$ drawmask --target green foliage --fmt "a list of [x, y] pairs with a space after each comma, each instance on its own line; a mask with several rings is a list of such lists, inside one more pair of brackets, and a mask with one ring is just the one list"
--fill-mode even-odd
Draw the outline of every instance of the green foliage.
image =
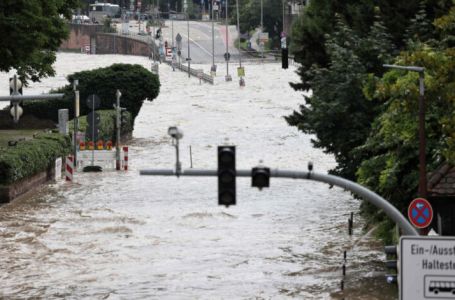
[[[292, 85], [295, 89], [308, 90], [312, 88], [312, 80], [311, 73], [306, 72], [315, 64], [325, 68], [330, 62], [325, 46], [325, 35], [332, 33], [336, 25], [336, 14], [342, 17], [357, 35], [362, 38], [370, 34], [369, 29], [376, 20], [376, 15], [380, 15], [387, 30], [391, 35], [392, 43], [400, 50], [405, 46], [404, 35], [410, 24], [410, 20], [415, 17], [420, 8], [420, 0], [385, 0], [380, 2], [372, 0], [359, 1], [353, 0], [342, 1], [336, 0], [321, 0], [317, 1], [310, 1], [304, 11], [295, 22], [292, 29], [290, 50], [295, 56], [295, 60], [301, 64], [298, 71], [301, 81]], [[437, 16], [443, 16], [451, 6], [452, 0], [427, 0], [425, 7], [426, 15], [430, 20]], [[376, 8], [379, 4], [380, 12]]]
[[[96, 111], [100, 116], [100, 121], [99, 128], [100, 132], [99, 137], [104, 140], [109, 140], [116, 141], [115, 120], [116, 114], [115, 110], [98, 110]], [[133, 130], [133, 124], [130, 112], [126, 112], [126, 116], [127, 124], [121, 127], [121, 134], [124, 135], [130, 134]], [[87, 116], [82, 116], [78, 118], [78, 131], [85, 132], [88, 125], [87, 120]], [[72, 133], [74, 130], [74, 121], [70, 119], [69, 124], [69, 129]], [[86, 140], [88, 141], [90, 137], [86, 136]]]
[[23, 141], [18, 142], [17, 146], [11, 146], [7, 148], [3, 148], [0, 152], [0, 184], [8, 184], [28, 177], [34, 175], [39, 172], [44, 171], [53, 166], [56, 158], [65, 156], [71, 152], [71, 143], [70, 138], [56, 133], [54, 134], [43, 134], [31, 140]]
[[[404, 210], [411, 199], [416, 196], [418, 181], [418, 116], [419, 82], [417, 73], [394, 70], [387, 73], [376, 82], [376, 88], [374, 93], [369, 93], [375, 99], [382, 102], [384, 111], [375, 121], [370, 136], [364, 145], [356, 150], [369, 158], [362, 162], [357, 174], [360, 183], [372, 189], [388, 199], [399, 208]], [[435, 168], [443, 162], [455, 162], [455, 75], [453, 71], [455, 67], [455, 48], [435, 49], [422, 44], [420, 49], [409, 52], [403, 52], [396, 60], [396, 64], [403, 65], [415, 65], [425, 67], [426, 134], [427, 140], [427, 160], [430, 170]]]
[[[282, 1], [270, 0], [263, 0], [263, 20], [264, 32], [269, 32], [269, 37], [274, 47], [279, 47], [280, 39], [280, 33], [282, 29], [282, 15], [283, 11], [282, 6]], [[260, 0], [244, 0], [246, 1], [241, 1], [239, 10], [240, 16], [240, 31], [245, 33], [252, 31], [259, 27], [261, 23], [261, 5]], [[235, 13], [232, 17], [236, 18]]]
[[386, 52], [393, 48], [381, 22], [377, 20], [371, 29], [370, 35], [365, 38], [360, 37], [348, 27], [342, 19], [338, 16], [336, 29], [332, 35], [327, 35], [325, 47], [330, 61], [328, 67], [319, 67], [315, 65], [308, 71], [308, 76], [312, 77], [313, 95], [305, 98], [307, 104], [300, 106], [300, 112], [295, 112], [286, 118], [289, 124], [297, 127], [304, 132], [311, 134], [316, 134], [317, 139], [312, 141], [315, 146], [335, 155], [338, 165], [334, 172], [348, 178], [354, 179], [356, 170], [362, 159], [358, 152], [352, 152], [355, 148], [363, 144], [370, 131], [371, 121], [377, 114], [377, 102], [366, 99], [362, 90], [362, 84], [366, 77], [367, 70], [378, 70], [382, 63], [390, 57]]
[[[86, 104], [86, 100], [90, 94], [94, 94], [98, 95], [101, 101], [101, 105], [99, 109], [112, 109], [114, 103], [116, 103], [116, 90], [119, 89], [122, 94], [120, 105], [126, 108], [131, 113], [133, 122], [139, 112], [144, 100], [152, 101], [158, 96], [160, 84], [158, 77], [140, 65], [120, 64], [115, 64], [108, 67], [88, 71], [84, 71], [73, 74], [67, 77], [70, 83], [75, 79], [79, 79], [80, 103], [80, 115], [86, 115], [90, 111]], [[74, 103], [74, 93], [71, 83], [57, 91], [65, 94], [64, 100], [32, 101], [24, 102], [24, 110], [25, 114], [31, 114], [39, 118], [51, 119], [57, 122], [58, 114], [58, 109], [66, 108], [70, 110], [70, 116], [73, 115]]]
[[0, 5], [0, 53], [0, 71], [8, 72], [12, 69], [16, 69], [19, 76], [23, 82], [29, 80], [36, 81], [44, 77], [56, 75], [52, 65], [55, 60], [55, 53], [63, 40], [67, 37], [69, 31], [65, 18], [70, 19], [72, 9], [76, 8], [78, 0], [1, 0]]

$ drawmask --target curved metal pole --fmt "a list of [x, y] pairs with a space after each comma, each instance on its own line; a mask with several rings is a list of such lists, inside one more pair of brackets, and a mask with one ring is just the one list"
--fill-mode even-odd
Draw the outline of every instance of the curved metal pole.
[[[363, 198], [363, 199], [384, 210], [387, 216], [391, 218], [403, 231], [404, 235], [418, 236], [419, 234], [416, 230], [400, 212], [399, 210], [379, 195], [356, 183], [343, 178], [331, 175], [312, 172], [300, 171], [281, 171], [276, 169], [271, 171], [271, 177], [298, 179], [304, 179], [317, 181], [326, 183], [343, 188], [352, 192]], [[206, 170], [190, 169], [177, 172], [174, 170], [141, 170], [139, 175], [184, 176], [218, 176], [218, 170]], [[252, 173], [251, 170], [236, 170], [236, 176], [241, 177], [250, 177]]]

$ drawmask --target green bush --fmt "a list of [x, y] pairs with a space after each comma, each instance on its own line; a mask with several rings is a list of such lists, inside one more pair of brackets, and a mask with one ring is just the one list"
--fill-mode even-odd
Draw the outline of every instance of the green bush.
[[53, 166], [55, 159], [59, 157], [63, 157], [70, 153], [71, 149], [71, 143], [70, 138], [57, 133], [48, 133], [35, 137], [34, 139], [18, 142], [16, 146], [11, 146], [4, 148], [0, 152], [0, 184], [8, 184], [33, 175], [39, 172], [44, 171]]
[[[116, 141], [116, 134], [114, 125], [116, 113], [115, 110], [97, 110], [96, 112], [100, 115], [100, 119], [99, 129], [100, 131], [99, 138], [105, 141], [109, 140]], [[121, 135], [127, 135], [133, 131], [131, 114], [128, 112], [126, 112], [126, 118], [127, 124], [121, 127]], [[87, 124], [87, 120], [86, 116], [82, 116], [78, 118], [78, 131], [82, 132], [86, 132]], [[73, 133], [74, 124], [73, 120], [69, 120], [69, 130]], [[90, 138], [86, 136], [86, 142]]]
[[73, 111], [74, 107], [74, 94], [72, 85], [73, 79], [79, 79], [79, 84], [78, 89], [80, 92], [80, 114], [84, 115], [88, 114], [90, 110], [86, 104], [86, 100], [89, 95], [94, 94], [98, 95], [101, 101], [101, 105], [98, 109], [112, 109], [114, 103], [116, 103], [116, 89], [120, 90], [122, 94], [120, 104], [130, 112], [132, 116], [132, 125], [140, 109], [144, 100], [152, 101], [158, 96], [160, 85], [159, 78], [142, 66], [138, 65], [124, 64], [114, 64], [108, 67], [87, 71], [78, 72], [68, 76], [69, 84], [53, 92], [66, 94], [62, 100], [32, 101], [25, 102], [23, 106], [24, 110], [24, 114], [30, 114], [39, 118], [48, 119], [58, 122], [58, 110], [65, 108], [70, 110], [70, 116], [74, 115]]

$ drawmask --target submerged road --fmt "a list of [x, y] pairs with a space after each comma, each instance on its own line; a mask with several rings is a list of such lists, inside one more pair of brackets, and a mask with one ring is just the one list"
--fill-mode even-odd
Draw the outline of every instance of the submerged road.
[[[77, 173], [73, 184], [60, 182], [44, 186], [33, 193], [0, 208], [0, 298], [143, 299], [394, 299], [395, 291], [386, 285], [383, 275], [383, 255], [378, 244], [362, 231], [363, 221], [358, 215], [359, 202], [344, 190], [313, 182], [273, 179], [270, 188], [259, 191], [250, 187], [250, 180], [244, 178], [237, 181], [237, 206], [228, 209], [217, 206], [217, 178], [184, 178], [139, 176], [139, 170], [146, 168], [169, 169], [174, 165], [174, 150], [167, 132], [168, 126], [179, 126], [185, 133], [180, 145], [183, 168], [190, 167], [189, 149], [191, 145], [194, 169], [216, 169], [216, 147], [224, 143], [237, 145], [237, 168], [246, 169], [261, 163], [272, 168], [289, 169], [305, 169], [308, 161], [313, 161], [317, 172], [325, 172], [334, 166], [333, 158], [312, 147], [311, 140], [314, 136], [306, 135], [287, 125], [283, 118], [304, 102], [302, 94], [291, 89], [288, 82], [298, 80], [294, 67], [287, 71], [274, 64], [246, 66], [246, 88], [239, 88], [238, 83], [221, 81], [214, 85], [202, 84], [180, 72], [174, 72], [166, 65], [160, 65], [161, 92], [153, 102], [145, 102], [135, 122], [135, 129], [130, 145], [130, 170], [126, 172], [107, 171], [100, 174]], [[151, 63], [147, 58], [115, 55], [96, 56], [72, 54], [58, 54], [56, 66], [57, 76], [31, 85], [30, 92], [40, 92], [66, 85], [66, 76], [74, 72], [119, 63], [137, 63], [149, 68]], [[340, 292], [343, 250], [348, 250], [347, 275], [344, 279], [345, 293]], [[347, 235], [347, 219], [351, 212], [355, 212], [354, 236]], [[5, 85], [10, 74], [0, 73], [0, 82]], [[206, 70], [210, 65], [199, 65]]]

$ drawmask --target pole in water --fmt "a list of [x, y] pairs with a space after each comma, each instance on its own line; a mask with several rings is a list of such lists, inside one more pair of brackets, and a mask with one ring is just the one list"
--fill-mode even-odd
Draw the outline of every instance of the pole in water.
[[341, 280], [340, 287], [342, 292], [344, 289], [344, 280]]
[[193, 168], [192, 157], [192, 149], [190, 144], [189, 148], [190, 158], [190, 168]]
[[348, 234], [351, 235], [353, 234], [353, 214], [351, 211], [351, 215], [349, 219], [348, 220]]
[[345, 249], [343, 253], [344, 262], [348, 261], [347, 260], [347, 252]]
[[346, 274], [346, 266], [344, 263], [342, 266], [342, 275], [345, 276]]

